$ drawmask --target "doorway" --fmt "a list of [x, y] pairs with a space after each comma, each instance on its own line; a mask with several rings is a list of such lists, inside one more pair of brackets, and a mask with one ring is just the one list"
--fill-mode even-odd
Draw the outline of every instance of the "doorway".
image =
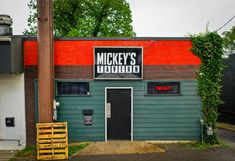
[[106, 126], [105, 130], [106, 130], [105, 140], [133, 140], [133, 135], [132, 131], [133, 127], [133, 92], [131, 92], [134, 90], [130, 87], [106, 87], [105, 94], [106, 95], [105, 100], [105, 122]]

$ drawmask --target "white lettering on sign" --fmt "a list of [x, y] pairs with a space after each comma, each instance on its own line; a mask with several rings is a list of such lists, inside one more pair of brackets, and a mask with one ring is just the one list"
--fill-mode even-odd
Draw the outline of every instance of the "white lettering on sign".
[[122, 58], [123, 53], [119, 53], [118, 58], [119, 62], [118, 60], [118, 65], [123, 65], [122, 62], [123, 56]]
[[97, 66], [97, 73], [139, 73], [140, 71], [140, 67], [138, 66]]
[[103, 73], [103, 66], [97, 66], [97, 73]]
[[125, 73], [125, 66], [119, 66], [119, 73]]
[[113, 63], [114, 65], [118, 65], [118, 60], [117, 62], [118, 58], [118, 53], [114, 53], [113, 56]]
[[126, 73], [132, 73], [132, 66], [126, 66]]
[[136, 63], [136, 58], [135, 60], [136, 56], [136, 53], [131, 53], [131, 62], [130, 63], [131, 65], [135, 65]]
[[104, 66], [105, 68], [105, 73], [110, 73], [111, 69], [110, 71], [111, 66]]
[[124, 65], [127, 65], [127, 61], [128, 55], [131, 53], [124, 53], [123, 56], [124, 54], [123, 58], [124, 56]]
[[139, 73], [140, 69], [139, 66], [133, 66], [133, 73]]
[[136, 53], [113, 53], [110, 52], [106, 53], [97, 53], [97, 60], [96, 64], [99, 65], [128, 65], [129, 60], [130, 61], [129, 65], [136, 65]]
[[112, 65], [113, 64], [112, 61], [112, 56], [111, 58], [112, 53], [107, 53], [107, 65]]
[[103, 53], [97, 53], [97, 65], [101, 64], [105, 64], [103, 62], [104, 59], [103, 58]]
[[118, 66], [112, 66], [112, 73], [118, 73]]

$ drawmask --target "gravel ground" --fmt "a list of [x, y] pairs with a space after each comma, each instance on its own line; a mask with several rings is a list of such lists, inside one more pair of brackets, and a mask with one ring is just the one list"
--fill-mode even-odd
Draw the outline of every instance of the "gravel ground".
[[156, 145], [149, 143], [145, 141], [132, 141], [134, 142], [128, 141], [110, 141], [108, 142], [96, 142], [92, 143], [78, 153], [78, 155], [88, 155], [107, 154], [134, 154], [139, 153], [137, 154], [144, 153], [148, 153], [165, 152], [165, 150], [160, 148]]
[[[235, 155], [235, 131], [228, 130], [219, 128], [218, 131], [218, 135], [221, 140], [230, 145], [229, 147], [221, 147], [223, 146], [218, 147], [210, 148], [202, 150], [194, 149], [188, 147], [182, 144], [157, 145], [161, 149], [165, 149], [165, 152], [156, 153], [136, 154], [123, 154], [101, 155], [79, 155], [72, 157], [70, 157], [69, 161], [234, 161]], [[23, 158], [18, 160], [19, 161], [35, 161], [35, 159], [31, 159]], [[6, 153], [3, 153], [5, 152], [1, 153], [0, 152], [0, 156]], [[6, 161], [4, 160], [0, 160], [1, 161]]]
[[76, 156], [70, 159], [72, 161], [234, 161], [235, 155], [235, 149], [233, 148], [220, 147], [212, 148], [204, 150], [199, 150], [187, 148], [186, 147], [185, 145], [174, 144], [171, 145], [163, 145], [163, 146], [166, 150], [166, 152], [160, 153], [139, 154], [119, 155], [86, 155]]

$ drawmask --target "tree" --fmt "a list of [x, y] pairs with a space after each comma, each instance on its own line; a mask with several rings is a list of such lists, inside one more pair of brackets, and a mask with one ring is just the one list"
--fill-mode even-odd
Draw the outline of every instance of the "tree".
[[[202, 101], [202, 109], [204, 124], [205, 128], [203, 138], [205, 139], [201, 140], [209, 144], [217, 144], [218, 140], [216, 132], [216, 122], [218, 114], [217, 111], [219, 105], [223, 102], [220, 98], [222, 85], [221, 84], [221, 80], [223, 73], [223, 64], [222, 60], [223, 50], [223, 41], [220, 35], [215, 32], [210, 32], [208, 31], [205, 33], [191, 36], [192, 44], [192, 50], [194, 54], [200, 57], [201, 61], [200, 70], [198, 76], [198, 85], [197, 89]], [[212, 128], [214, 134], [208, 135], [206, 130]]]
[[226, 31], [222, 33], [223, 37], [223, 40], [224, 48], [227, 54], [233, 54], [231, 53], [235, 51], [235, 26], [234, 26], [228, 31]]
[[[124, 0], [54, 0], [54, 31], [56, 36], [67, 36], [74, 37], [72, 36], [89, 37], [131, 37], [135, 36], [132, 25], [132, 17], [129, 4]], [[28, 23], [29, 29], [25, 30], [23, 34], [36, 34], [36, 0], [30, 0], [28, 5], [30, 9], [30, 14], [28, 19]]]

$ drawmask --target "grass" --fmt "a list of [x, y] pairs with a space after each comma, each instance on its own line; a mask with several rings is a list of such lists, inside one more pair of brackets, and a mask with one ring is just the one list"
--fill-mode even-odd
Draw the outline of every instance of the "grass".
[[214, 147], [212, 146], [214, 145], [207, 144], [203, 143], [205, 144], [199, 143], [194, 143], [192, 144], [187, 144], [186, 146], [193, 149], [202, 150], [210, 148]]
[[219, 141], [219, 143], [214, 145], [203, 143], [203, 144], [199, 142], [190, 144], [186, 144], [185, 143], [186, 147], [193, 149], [202, 150], [218, 147], [229, 147], [231, 146], [221, 141]]
[[[30, 146], [16, 153], [14, 157], [9, 160], [10, 161], [14, 161], [19, 159], [22, 160], [30, 159], [31, 158], [36, 159], [37, 154], [36, 147], [34, 146]], [[69, 156], [71, 156], [75, 155], [81, 150], [90, 144], [88, 143], [83, 143], [79, 145], [70, 145], [69, 148]]]
[[20, 151], [17, 153], [16, 154], [14, 157], [32, 157], [36, 156], [36, 147], [34, 146], [30, 146], [28, 147], [27, 147], [21, 151]]
[[231, 145], [227, 144], [220, 140], [219, 141], [219, 145], [220, 145], [227, 148], [231, 147]]
[[73, 145], [69, 146], [69, 156], [71, 156], [75, 155], [81, 150], [90, 144], [88, 143], [82, 143], [84, 144], [77, 145]]
[[36, 147], [34, 146], [31, 146], [27, 147], [24, 149], [16, 153], [13, 158], [12, 158], [8, 161], [14, 161], [18, 159], [29, 158], [35, 158], [36, 156]]

